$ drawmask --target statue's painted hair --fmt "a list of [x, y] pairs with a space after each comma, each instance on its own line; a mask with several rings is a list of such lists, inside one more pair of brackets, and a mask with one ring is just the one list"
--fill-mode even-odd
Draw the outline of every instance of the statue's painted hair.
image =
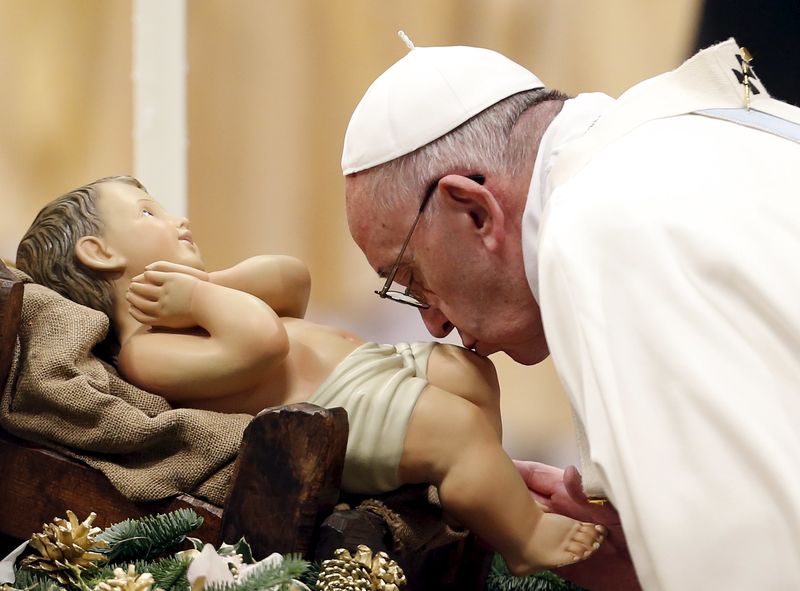
[[[85, 236], [102, 236], [104, 228], [98, 205], [99, 185], [109, 182], [125, 183], [147, 191], [138, 180], [130, 176], [113, 176], [99, 179], [75, 189], [55, 199], [42, 208], [20, 242], [16, 256], [16, 267], [26, 273], [36, 282], [45, 286], [78, 303], [103, 312], [111, 319], [114, 305], [112, 280], [105, 275], [82, 264], [75, 254], [75, 248], [79, 239]], [[115, 349], [117, 337], [111, 327], [106, 343]]]

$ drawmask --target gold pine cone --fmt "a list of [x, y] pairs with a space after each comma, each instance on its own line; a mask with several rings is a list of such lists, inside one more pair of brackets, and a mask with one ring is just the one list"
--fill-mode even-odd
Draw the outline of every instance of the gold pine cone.
[[113, 572], [114, 577], [101, 582], [95, 586], [94, 591], [150, 591], [154, 583], [153, 575], [149, 573], [145, 573], [137, 574], [133, 564], [129, 564], [126, 572], [121, 568], [115, 568]]
[[336, 558], [324, 561], [316, 585], [317, 591], [372, 591], [372, 585], [368, 570], [362, 565], [352, 560], [345, 560]]
[[21, 566], [41, 571], [48, 576], [63, 584], [78, 584], [84, 571], [105, 560], [105, 556], [91, 550], [107, 546], [106, 541], [96, 540], [95, 536], [102, 529], [90, 527], [96, 516], [93, 512], [81, 523], [72, 511], [67, 510], [67, 520], [56, 517], [52, 523], [44, 524], [42, 533], [33, 534], [28, 544], [38, 553], [27, 556], [21, 562]]
[[354, 556], [344, 548], [337, 549], [334, 554], [336, 558], [322, 562], [322, 569], [316, 585], [317, 591], [397, 591], [406, 584], [406, 578], [400, 566], [384, 552], [373, 553], [371, 549], [364, 545], [358, 545]]

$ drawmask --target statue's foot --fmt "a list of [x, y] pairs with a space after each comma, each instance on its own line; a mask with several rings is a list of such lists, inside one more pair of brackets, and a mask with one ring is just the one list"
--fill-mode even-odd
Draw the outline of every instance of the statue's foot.
[[517, 576], [525, 576], [541, 570], [555, 568], [574, 563], [589, 557], [599, 548], [606, 535], [607, 531], [604, 526], [590, 523], [580, 522], [564, 516], [552, 513], [543, 514], [522, 554], [518, 558], [505, 557], [510, 571]]

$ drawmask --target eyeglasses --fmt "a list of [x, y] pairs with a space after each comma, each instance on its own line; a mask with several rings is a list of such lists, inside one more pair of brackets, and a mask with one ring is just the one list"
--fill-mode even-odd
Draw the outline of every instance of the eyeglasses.
[[[375, 293], [381, 298], [390, 300], [422, 309], [426, 309], [431, 306], [419, 298], [410, 294], [410, 284], [404, 291], [390, 290], [390, 288], [401, 263], [403, 255], [423, 212], [434, 193], [441, 179], [438, 179], [430, 185], [423, 198], [417, 213], [408, 234], [403, 242], [396, 260], [393, 265], [381, 290], [376, 290]], [[463, 175], [481, 185], [485, 183], [485, 176], [477, 174], [473, 175]]]

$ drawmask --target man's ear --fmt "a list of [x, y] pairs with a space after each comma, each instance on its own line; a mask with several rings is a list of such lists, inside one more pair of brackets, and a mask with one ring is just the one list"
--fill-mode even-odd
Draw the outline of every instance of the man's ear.
[[505, 242], [505, 213], [498, 199], [487, 187], [467, 177], [459, 175], [447, 175], [439, 181], [437, 189], [440, 193], [442, 207], [448, 208], [454, 213], [466, 216], [464, 220], [469, 222], [471, 229], [489, 250], [495, 251]]
[[127, 262], [122, 256], [108, 246], [101, 237], [94, 236], [83, 236], [76, 242], [75, 249], [75, 254], [79, 261], [87, 267], [96, 271], [105, 272], [116, 272], [124, 270]]

